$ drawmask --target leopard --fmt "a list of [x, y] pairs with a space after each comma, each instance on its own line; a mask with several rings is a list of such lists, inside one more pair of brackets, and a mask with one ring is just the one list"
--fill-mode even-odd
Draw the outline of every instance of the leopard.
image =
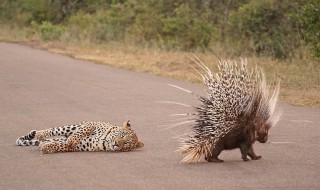
[[129, 119], [121, 126], [113, 125], [108, 122], [94, 121], [85, 121], [75, 124], [67, 125], [41, 130], [32, 130], [26, 135], [22, 136], [16, 140], [16, 146], [39, 146], [41, 153], [48, 154], [62, 152], [99, 151], [104, 151], [125, 152], [138, 149], [142, 149], [144, 147], [144, 143], [139, 141], [137, 135], [132, 128]]

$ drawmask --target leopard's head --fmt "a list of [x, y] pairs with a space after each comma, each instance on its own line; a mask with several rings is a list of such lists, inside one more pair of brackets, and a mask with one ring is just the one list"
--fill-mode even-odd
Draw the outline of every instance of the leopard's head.
[[129, 121], [125, 122], [122, 128], [124, 136], [123, 137], [116, 140], [119, 145], [120, 149], [123, 151], [128, 151], [136, 149], [140, 149], [144, 147], [144, 143], [140, 142], [136, 134], [131, 127], [130, 121], [128, 120]]

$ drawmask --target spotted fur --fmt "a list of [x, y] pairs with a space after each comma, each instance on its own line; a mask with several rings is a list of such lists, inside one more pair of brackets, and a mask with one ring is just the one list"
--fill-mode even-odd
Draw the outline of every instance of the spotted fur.
[[141, 149], [144, 145], [143, 143], [138, 141], [138, 137], [131, 127], [128, 120], [122, 127], [115, 126], [105, 122], [84, 122], [77, 124], [69, 125], [37, 131], [33, 130], [28, 134], [17, 139], [16, 141], [16, 145], [21, 146], [39, 146], [42, 153], [46, 154], [50, 153], [63, 152], [90, 151], [129, 151], [135, 149]]

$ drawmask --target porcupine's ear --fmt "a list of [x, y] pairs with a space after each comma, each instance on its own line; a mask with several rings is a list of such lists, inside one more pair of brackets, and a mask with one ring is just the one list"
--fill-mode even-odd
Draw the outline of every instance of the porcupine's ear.
[[127, 121], [123, 124], [123, 126], [124, 128], [131, 129], [131, 127], [130, 120], [129, 120]]

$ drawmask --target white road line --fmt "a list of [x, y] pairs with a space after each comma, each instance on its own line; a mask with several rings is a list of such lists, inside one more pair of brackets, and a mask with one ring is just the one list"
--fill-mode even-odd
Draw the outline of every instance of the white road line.
[[307, 120], [288, 120], [292, 122], [303, 123], [313, 123], [313, 121]]
[[293, 144], [295, 142], [271, 142], [271, 144]]

